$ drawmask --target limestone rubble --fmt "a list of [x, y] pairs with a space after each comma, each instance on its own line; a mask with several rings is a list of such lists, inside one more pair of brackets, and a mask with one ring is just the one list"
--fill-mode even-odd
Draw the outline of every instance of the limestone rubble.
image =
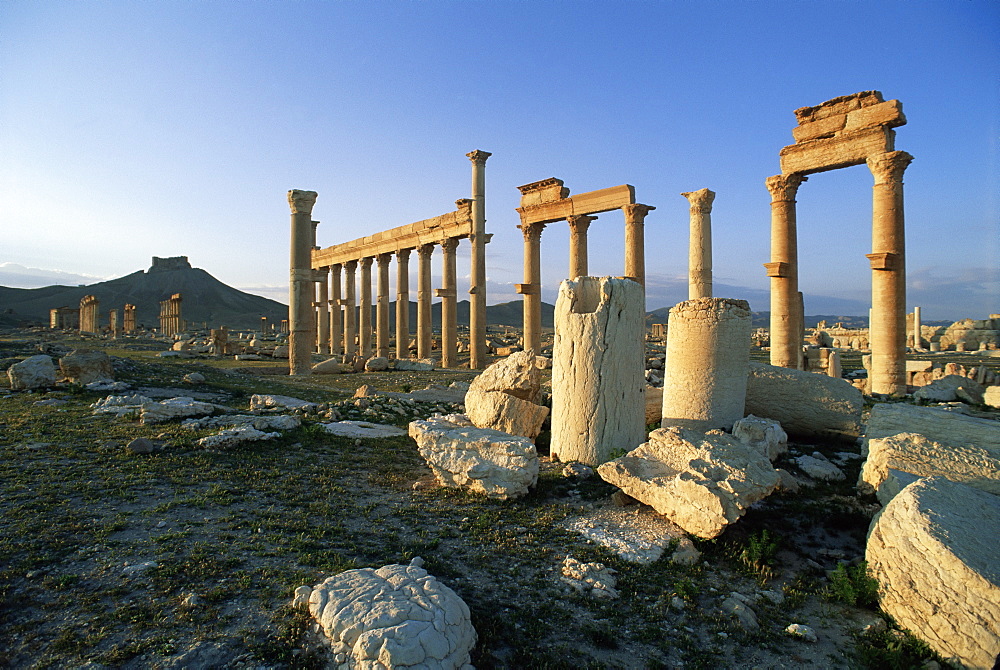
[[535, 355], [531, 352], [518, 352], [491, 365], [472, 381], [465, 397], [466, 415], [479, 428], [490, 429], [534, 439], [538, 434], [545, 419], [549, 413], [549, 409], [539, 404], [541, 400], [541, 375], [535, 363]]

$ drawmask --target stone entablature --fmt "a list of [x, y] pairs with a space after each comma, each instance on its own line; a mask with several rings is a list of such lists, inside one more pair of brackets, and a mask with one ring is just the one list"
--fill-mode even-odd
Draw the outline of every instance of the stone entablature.
[[453, 238], [461, 239], [469, 237], [472, 233], [472, 199], [461, 199], [456, 201], [456, 211], [384, 231], [343, 243], [313, 251], [312, 256], [312, 268], [317, 269], [362, 258], [394, 253], [402, 249], [412, 249], [427, 244], [439, 244]]
[[627, 184], [570, 196], [569, 189], [563, 186], [563, 181], [555, 178], [551, 178], [518, 187], [522, 194], [521, 205], [517, 210], [520, 216], [522, 225], [538, 223], [550, 223], [567, 219], [572, 216], [597, 214], [623, 208], [627, 204], [635, 204], [634, 187]]

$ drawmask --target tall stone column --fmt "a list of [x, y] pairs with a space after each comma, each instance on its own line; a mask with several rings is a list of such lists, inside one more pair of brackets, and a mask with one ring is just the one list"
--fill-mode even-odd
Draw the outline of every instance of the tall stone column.
[[569, 279], [588, 275], [588, 252], [587, 233], [591, 222], [596, 220], [597, 216], [579, 215], [566, 217], [570, 230], [570, 242]]
[[915, 305], [913, 313], [913, 345], [914, 349], [921, 350], [923, 349], [922, 341], [921, 308]]
[[389, 329], [389, 306], [390, 302], [389, 287], [389, 265], [391, 258], [391, 254], [385, 253], [377, 256], [378, 272], [377, 281], [376, 330], [376, 354], [380, 357], [388, 357], [390, 336]]
[[906, 393], [905, 354], [905, 243], [904, 236], [903, 173], [914, 157], [905, 152], [893, 151], [868, 158], [867, 163], [874, 177], [873, 206], [872, 253], [867, 255], [871, 263], [872, 273], [872, 320], [870, 332], [870, 344], [872, 355], [872, 393], [897, 395]]
[[525, 350], [532, 350], [537, 356], [541, 352], [541, 306], [540, 289], [541, 285], [540, 238], [545, 225], [541, 223], [532, 223], [519, 226], [522, 231], [524, 242], [524, 283], [516, 285], [517, 292], [523, 295], [523, 346]]
[[486, 348], [486, 262], [485, 247], [487, 240], [485, 229], [485, 163], [492, 153], [476, 150], [466, 155], [472, 161], [472, 210], [473, 228], [470, 240], [472, 244], [471, 253], [470, 290], [470, 340], [469, 344], [471, 369], [482, 369], [487, 365]]
[[396, 359], [404, 359], [409, 358], [409, 343], [410, 339], [409, 332], [409, 277], [408, 260], [412, 249], [403, 249], [396, 252], [397, 264], [397, 289], [396, 312]]
[[622, 278], [580, 276], [562, 282], [555, 308], [555, 341], [553, 349], [551, 453], [563, 462], [575, 460], [595, 466], [609, 460], [612, 451], [617, 449], [632, 450], [645, 440], [645, 382], [643, 366], [644, 302], [643, 289], [637, 282]]
[[345, 291], [343, 320], [344, 324], [344, 337], [345, 355], [353, 356], [358, 354], [357, 339], [356, 280], [357, 260], [351, 260], [344, 264], [345, 270]]
[[690, 203], [689, 272], [689, 299], [712, 297], [712, 258], [711, 215], [712, 207], [716, 193], [706, 188], [697, 191], [681, 193]]
[[359, 312], [359, 334], [360, 354], [365, 357], [370, 357], [372, 350], [372, 280], [371, 269], [373, 262], [373, 257], [365, 257], [360, 260], [361, 272], [361, 278]]
[[645, 285], [644, 225], [644, 219], [649, 212], [655, 209], [655, 207], [642, 204], [629, 204], [622, 207], [625, 218], [625, 275], [633, 279], [643, 286]]
[[797, 325], [798, 283], [797, 247], [795, 196], [798, 188], [807, 178], [801, 174], [778, 175], [767, 178], [766, 185], [771, 194], [771, 262], [765, 264], [770, 281], [770, 364], [781, 367], [797, 368], [801, 346], [801, 326]]
[[313, 272], [311, 268], [311, 253], [313, 245], [313, 231], [311, 213], [318, 194], [312, 191], [291, 190], [287, 194], [291, 212], [290, 270], [289, 313], [290, 330], [289, 363], [290, 374], [295, 375], [309, 374], [311, 370], [311, 354], [313, 346], [314, 334], [312, 298], [313, 294]]
[[677, 426], [699, 431], [718, 429], [731, 430], [735, 421], [743, 418], [748, 376], [751, 327], [750, 305], [744, 300], [717, 298], [699, 298], [678, 303], [670, 310], [662, 411], [662, 427]]
[[422, 359], [431, 356], [432, 317], [431, 319], [432, 302], [431, 259], [434, 248], [432, 244], [424, 244], [417, 248], [418, 254], [417, 328], [417, 357]]
[[330, 345], [329, 354], [334, 355], [340, 355], [344, 353], [343, 338], [343, 332], [342, 285], [341, 280], [343, 267], [340, 263], [330, 266], [330, 275], [331, 279], [330, 294]]
[[325, 353], [329, 350], [330, 326], [329, 306], [328, 283], [328, 267], [322, 267], [314, 271], [316, 280], [317, 297], [316, 301], [317, 307], [317, 336], [316, 351], [319, 353]]
[[441, 242], [443, 258], [442, 263], [442, 278], [443, 288], [437, 290], [436, 295], [442, 299], [442, 312], [441, 321], [442, 343], [441, 349], [442, 353], [441, 368], [448, 368], [457, 367], [457, 281], [456, 252], [459, 242], [459, 238], [448, 238]]

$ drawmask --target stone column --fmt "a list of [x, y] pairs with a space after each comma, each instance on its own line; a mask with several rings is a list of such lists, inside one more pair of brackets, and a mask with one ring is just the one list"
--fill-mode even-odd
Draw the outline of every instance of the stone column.
[[597, 216], [575, 215], [566, 218], [570, 231], [570, 242], [569, 279], [588, 275], [588, 254], [587, 233], [591, 222], [596, 220]]
[[389, 328], [389, 306], [390, 302], [389, 289], [389, 265], [391, 258], [391, 254], [385, 253], [377, 256], [378, 271], [377, 280], [376, 332], [376, 356], [388, 358], [390, 337]]
[[800, 184], [807, 180], [805, 176], [793, 174], [771, 176], [766, 181], [766, 185], [772, 196], [771, 209], [771, 262], [765, 264], [770, 281], [770, 365], [797, 369], [802, 340], [796, 335], [802, 331], [797, 325], [798, 279], [795, 195]]
[[552, 377], [552, 424], [551, 453], [562, 461], [579, 461], [595, 466], [609, 460], [611, 451], [617, 449], [632, 450], [645, 440], [645, 382], [643, 369], [644, 293], [642, 286], [630, 279], [582, 276], [562, 282], [555, 308], [555, 336]]
[[111, 309], [109, 312], [109, 323], [112, 337], [118, 340], [120, 333], [118, 315], [118, 309]]
[[541, 285], [540, 266], [540, 237], [545, 226], [542, 222], [517, 226], [522, 230], [524, 241], [524, 283], [515, 286], [517, 292], [523, 295], [523, 349], [532, 350], [536, 355], [540, 354], [541, 346], [541, 306], [540, 289]]
[[628, 204], [623, 207], [625, 219], [625, 275], [633, 279], [643, 286], [645, 285], [644, 227], [644, 219], [648, 213], [656, 207], [642, 204]]
[[330, 266], [331, 285], [330, 290], [330, 332], [331, 336], [329, 354], [334, 355], [344, 354], [343, 338], [342, 299], [342, 288], [341, 279], [343, 267], [340, 263]]
[[397, 264], [397, 290], [396, 313], [396, 359], [404, 359], [409, 358], [409, 277], [408, 260], [412, 249], [403, 249], [396, 252]]
[[472, 161], [472, 207], [473, 229], [470, 238], [471, 243], [470, 300], [470, 369], [482, 369], [487, 365], [486, 346], [486, 264], [485, 247], [487, 240], [485, 229], [485, 162], [493, 154], [480, 150], [476, 150], [466, 155]]
[[366, 257], [360, 260], [361, 272], [360, 301], [359, 308], [359, 332], [360, 354], [366, 358], [371, 356], [372, 348], [372, 311], [371, 307], [372, 285], [371, 269], [374, 257]]
[[716, 193], [706, 188], [697, 191], [681, 193], [689, 202], [690, 233], [689, 242], [689, 299], [712, 297], [712, 261], [711, 212]]
[[922, 339], [921, 314], [921, 308], [915, 305], [913, 313], [913, 346], [915, 350], [923, 350]]
[[441, 368], [448, 368], [457, 367], [457, 283], [456, 250], [459, 243], [459, 238], [448, 238], [441, 242], [443, 256], [442, 265], [442, 278], [443, 288], [437, 290], [436, 295], [442, 299], [441, 329], [442, 333], [442, 353]]
[[417, 357], [421, 359], [430, 357], [431, 353], [432, 317], [431, 313], [432, 307], [431, 260], [434, 248], [432, 244], [423, 244], [417, 248], [418, 254], [417, 320]]
[[292, 375], [310, 374], [311, 370], [311, 354], [313, 346], [314, 334], [312, 299], [313, 293], [313, 272], [311, 268], [311, 253], [313, 245], [313, 231], [311, 213], [318, 194], [312, 191], [290, 190], [287, 195], [291, 213], [289, 320], [289, 370]]
[[670, 310], [663, 394], [662, 427], [676, 426], [704, 432], [713, 429], [731, 430], [735, 421], [743, 418], [749, 365], [751, 318], [749, 304], [743, 300], [716, 298], [700, 298], [679, 303]]
[[314, 271], [316, 279], [317, 297], [317, 346], [316, 351], [319, 353], [325, 353], [329, 350], [330, 326], [328, 285], [328, 267], [323, 267]]
[[872, 253], [868, 255], [872, 270], [872, 320], [870, 338], [872, 357], [872, 393], [891, 394], [904, 394], [906, 390], [905, 359], [905, 242], [904, 238], [903, 173], [914, 157], [905, 152], [894, 151], [867, 158], [867, 163], [874, 177], [873, 206]]
[[356, 278], [357, 260], [351, 260], [344, 264], [345, 270], [345, 282], [344, 313], [343, 317], [344, 325], [344, 344], [346, 356], [354, 356], [358, 354], [357, 339]]

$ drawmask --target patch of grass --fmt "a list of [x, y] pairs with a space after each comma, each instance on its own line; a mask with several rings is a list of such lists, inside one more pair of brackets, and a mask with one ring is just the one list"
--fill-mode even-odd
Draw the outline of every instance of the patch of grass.
[[757, 578], [762, 585], [774, 577], [773, 564], [779, 545], [779, 539], [764, 528], [748, 537], [746, 545], [737, 554], [738, 561]]
[[859, 635], [857, 639], [857, 656], [863, 666], [872, 670], [907, 670], [920, 667], [928, 659], [935, 660], [944, 667], [951, 667], [923, 641], [913, 636], [907, 631], [890, 629], [884, 631]]
[[830, 582], [825, 590], [827, 597], [833, 600], [843, 602], [849, 605], [871, 609], [878, 609], [878, 581], [869, 575], [867, 562], [863, 561], [855, 566], [849, 566], [841, 561], [830, 574]]

